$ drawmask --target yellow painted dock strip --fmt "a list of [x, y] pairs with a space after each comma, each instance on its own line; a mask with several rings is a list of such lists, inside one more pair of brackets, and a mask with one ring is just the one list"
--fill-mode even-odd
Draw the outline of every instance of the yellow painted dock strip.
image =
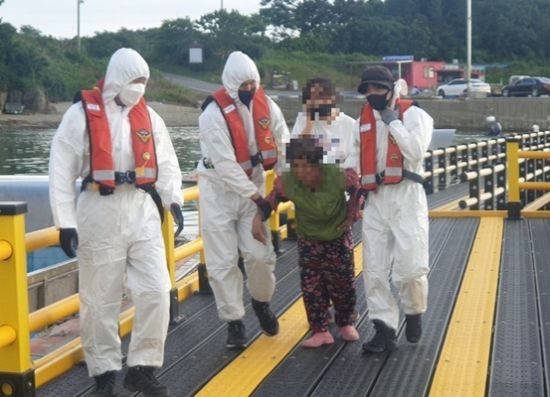
[[481, 219], [454, 310], [451, 318], [430, 391], [430, 397], [450, 396], [457, 397], [462, 396], [466, 397], [485, 396], [485, 391], [490, 355], [493, 321], [495, 311], [503, 234], [503, 218], [481, 218]]
[[[247, 396], [253, 393], [258, 386], [286, 357], [308, 332], [309, 327], [302, 299], [298, 299], [279, 319], [280, 329], [279, 334], [273, 337], [268, 337], [263, 334], [239, 355], [200, 390], [197, 396]], [[362, 245], [358, 244], [354, 250], [354, 256], [356, 275], [362, 271]]]

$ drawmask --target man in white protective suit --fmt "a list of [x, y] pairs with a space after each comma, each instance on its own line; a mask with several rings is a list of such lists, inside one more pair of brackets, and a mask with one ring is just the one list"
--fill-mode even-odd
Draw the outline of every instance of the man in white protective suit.
[[[169, 292], [171, 287], [167, 269], [161, 227], [162, 206], [169, 206], [180, 231], [183, 226], [181, 182], [181, 174], [176, 155], [163, 119], [147, 105], [143, 96], [150, 71], [145, 60], [133, 49], [121, 48], [111, 56], [104, 79], [94, 89], [81, 91], [81, 100], [73, 104], [66, 112], [52, 142], [49, 167], [50, 198], [55, 225], [60, 228], [60, 245], [70, 258], [78, 254], [81, 338], [89, 374], [96, 382], [95, 396], [113, 396], [116, 372], [121, 369], [121, 351], [118, 324], [125, 273], [130, 296], [136, 308], [127, 360], [128, 369], [123, 384], [128, 390], [142, 392], [147, 396], [167, 396], [167, 388], [159, 383], [153, 372], [163, 364], [164, 346], [169, 320]], [[80, 194], [75, 193], [75, 182], [78, 177], [83, 177]]]
[[[246, 54], [236, 51], [229, 55], [222, 74], [223, 87], [211, 94], [202, 106], [204, 111], [199, 118], [201, 157], [197, 168], [199, 177], [201, 227], [206, 263], [210, 284], [213, 290], [220, 319], [228, 323], [228, 334], [226, 346], [230, 348], [241, 348], [246, 344], [245, 327], [242, 320], [245, 313], [243, 302], [243, 276], [238, 266], [238, 251], [243, 258], [247, 279], [247, 286], [252, 298], [252, 306], [264, 332], [270, 336], [278, 333], [279, 328], [277, 319], [269, 307], [275, 285], [274, 269], [276, 258], [265, 222], [271, 213], [271, 206], [262, 196], [264, 189], [264, 169], [272, 169], [280, 158], [284, 139], [288, 140], [288, 130], [281, 110], [265, 93], [260, 85], [260, 78], [256, 65]], [[262, 215], [265, 233], [263, 243], [253, 239], [252, 224], [258, 210]]]
[[363, 345], [363, 351], [376, 353], [396, 349], [396, 333], [399, 317], [399, 308], [390, 288], [390, 278], [397, 289], [406, 320], [406, 338], [411, 343], [418, 343], [422, 333], [421, 316], [427, 309], [429, 259], [428, 254], [428, 212], [426, 196], [422, 185], [423, 159], [432, 137], [433, 119], [424, 111], [407, 100], [399, 99], [392, 74], [385, 66], [371, 66], [364, 71], [358, 91], [366, 96], [366, 102], [354, 128], [354, 138], [346, 166], [360, 169], [362, 187], [367, 193], [362, 229], [364, 277], [369, 315], [373, 321], [376, 332], [373, 338]]

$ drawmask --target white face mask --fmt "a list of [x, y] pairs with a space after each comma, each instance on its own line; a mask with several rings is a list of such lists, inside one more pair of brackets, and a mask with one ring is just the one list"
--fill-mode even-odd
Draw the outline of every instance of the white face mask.
[[124, 86], [118, 96], [121, 102], [126, 106], [132, 106], [138, 103], [141, 98], [145, 92], [145, 85], [141, 83], [131, 83]]

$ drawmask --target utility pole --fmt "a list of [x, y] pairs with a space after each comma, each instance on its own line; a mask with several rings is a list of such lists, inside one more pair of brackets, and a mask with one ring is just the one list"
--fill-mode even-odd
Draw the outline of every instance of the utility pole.
[[224, 8], [223, 4], [223, 0], [221, 0], [221, 5], [220, 9], [222, 12]]
[[470, 98], [471, 88], [471, 73], [472, 51], [472, 17], [471, 0], [467, 0], [467, 58], [466, 77], [467, 85], [467, 89], [466, 96]]
[[79, 53], [81, 51], [81, 47], [80, 28], [80, 4], [84, 2], [84, 0], [77, 0], [77, 49]]

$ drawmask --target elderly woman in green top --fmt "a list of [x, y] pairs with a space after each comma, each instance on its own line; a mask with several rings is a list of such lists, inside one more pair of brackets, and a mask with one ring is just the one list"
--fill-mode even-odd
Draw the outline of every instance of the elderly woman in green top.
[[[358, 340], [359, 336], [353, 324], [356, 299], [351, 225], [357, 216], [358, 178], [354, 171], [348, 170], [344, 171], [336, 164], [322, 164], [323, 148], [315, 138], [306, 135], [290, 141], [286, 149], [286, 157], [291, 166], [289, 171], [285, 172], [277, 179], [274, 190], [267, 198], [275, 208], [279, 202], [291, 200], [295, 206], [298, 240], [299, 260], [303, 298], [312, 334], [301, 344], [305, 347], [312, 348], [334, 343], [334, 339], [328, 329], [330, 315], [328, 310], [332, 301], [335, 311], [335, 322], [343, 339], [350, 342]], [[253, 234], [256, 239], [265, 242], [265, 229], [261, 221], [261, 217], [257, 216], [253, 224]], [[350, 199], [346, 200], [346, 189], [350, 194]]]

